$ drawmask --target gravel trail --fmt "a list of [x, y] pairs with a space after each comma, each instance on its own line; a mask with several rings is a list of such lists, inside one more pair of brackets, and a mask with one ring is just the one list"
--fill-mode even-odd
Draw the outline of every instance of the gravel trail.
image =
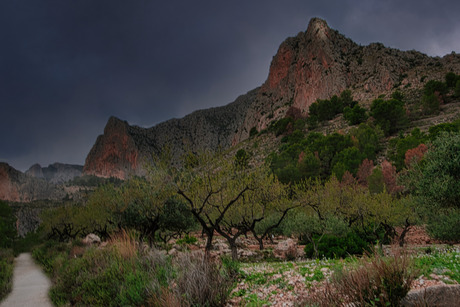
[[25, 307], [29, 306], [38, 307], [51, 307], [53, 306], [49, 299], [48, 294], [51, 284], [50, 280], [43, 272], [39, 266], [34, 263], [30, 253], [22, 253], [15, 260], [15, 265], [13, 277], [13, 290], [0, 305], [0, 307], [14, 307], [18, 306]]

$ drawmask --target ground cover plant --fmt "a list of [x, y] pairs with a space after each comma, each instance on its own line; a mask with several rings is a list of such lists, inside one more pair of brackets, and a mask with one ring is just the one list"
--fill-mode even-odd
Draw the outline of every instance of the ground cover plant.
[[7, 296], [7, 294], [11, 291], [12, 287], [12, 283], [14, 264], [14, 260], [13, 251], [10, 249], [0, 249], [0, 301]]

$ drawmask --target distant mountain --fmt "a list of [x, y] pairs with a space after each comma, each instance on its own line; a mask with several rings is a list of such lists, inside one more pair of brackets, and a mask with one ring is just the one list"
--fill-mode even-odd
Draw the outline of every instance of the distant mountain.
[[57, 184], [66, 182], [73, 179], [78, 176], [82, 176], [83, 166], [79, 165], [74, 165], [59, 163], [55, 163], [50, 165], [47, 167], [41, 167], [40, 164], [35, 164], [28, 169], [25, 174], [32, 177], [44, 179], [51, 183]]
[[20, 202], [27, 202], [42, 199], [49, 199], [60, 200], [64, 198], [66, 194], [63, 187], [57, 185], [42, 178], [37, 178], [23, 173], [17, 170], [5, 163], [0, 163], [0, 199], [9, 201]]
[[421, 89], [424, 80], [435, 79], [442, 79], [447, 71], [460, 72], [460, 55], [453, 54], [440, 58], [433, 58], [416, 51], [404, 51], [388, 48], [378, 43], [361, 46], [329, 27], [324, 20], [315, 18], [310, 21], [307, 31], [285, 40], [272, 60], [268, 77], [263, 85], [241, 96], [226, 106], [197, 111], [180, 119], [173, 119], [149, 128], [131, 126], [125, 121], [111, 117], [104, 130], [104, 134], [98, 137], [86, 160], [83, 173], [97, 176], [125, 178], [131, 175], [143, 175], [146, 163], [151, 159], [152, 153], [158, 153], [167, 145], [176, 160], [189, 150], [196, 152], [205, 149], [228, 148], [248, 138], [251, 130], [260, 131], [268, 127], [273, 120], [283, 118], [289, 111], [306, 117], [309, 106], [318, 99], [326, 99], [346, 89], [351, 89], [355, 100], [366, 103], [383, 94], [387, 94], [398, 88], [411, 89]]

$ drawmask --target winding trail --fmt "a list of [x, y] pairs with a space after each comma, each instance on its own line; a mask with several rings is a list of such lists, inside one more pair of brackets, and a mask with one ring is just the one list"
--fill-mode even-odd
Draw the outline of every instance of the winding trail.
[[43, 272], [39, 266], [34, 263], [30, 253], [22, 253], [15, 260], [15, 266], [13, 276], [13, 290], [0, 305], [0, 307], [25, 307], [29, 306], [38, 307], [51, 307], [53, 306], [48, 297], [48, 292], [51, 286], [51, 283], [49, 279]]

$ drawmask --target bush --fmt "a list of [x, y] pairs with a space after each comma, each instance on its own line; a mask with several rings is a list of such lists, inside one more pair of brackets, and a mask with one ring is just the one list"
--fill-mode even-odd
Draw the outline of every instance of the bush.
[[443, 210], [437, 210], [435, 214], [430, 214], [429, 224], [427, 226], [427, 230], [430, 236], [443, 240], [455, 242], [459, 240], [460, 236], [460, 209], [456, 208], [451, 208]]
[[10, 292], [12, 288], [13, 276], [14, 262], [14, 258], [13, 253], [11, 249], [0, 249], [0, 302]]
[[454, 96], [458, 98], [459, 96], [460, 98], [460, 78], [456, 83], [454, 90]]
[[405, 254], [396, 254], [388, 258], [382, 258], [376, 252], [372, 257], [363, 257], [359, 262], [359, 266], [355, 268], [338, 271], [334, 274], [332, 282], [326, 284], [326, 289], [314, 295], [308, 299], [307, 303], [317, 306], [341, 306], [345, 305], [362, 306], [400, 306], [400, 301], [409, 292], [411, 284], [416, 275], [411, 258]]
[[0, 248], [11, 248], [16, 237], [16, 230], [15, 226], [16, 218], [14, 215], [12, 210], [9, 205], [5, 202], [0, 200]]
[[[154, 249], [140, 249], [135, 233], [123, 231], [111, 238], [108, 245], [104, 248], [80, 247], [84, 250], [78, 255], [70, 256], [71, 244], [47, 242], [34, 250], [33, 254], [35, 259], [44, 266], [46, 272], [51, 275], [54, 285], [50, 292], [51, 299], [55, 305], [60, 306], [64, 305], [105, 306], [215, 306], [224, 305], [228, 297], [237, 269], [237, 264], [232, 263], [225, 266], [216, 262], [212, 262], [202, 253], [185, 253], [173, 261], [166, 254]], [[74, 246], [81, 246], [78, 241]]]
[[33, 232], [28, 232], [24, 238], [19, 238], [14, 242], [13, 247], [14, 253], [15, 255], [19, 255], [20, 253], [31, 252], [33, 249], [35, 247], [42, 243], [43, 243], [43, 239], [41, 235], [39, 233]]
[[433, 141], [431, 149], [425, 154], [423, 166], [421, 170], [421, 176], [415, 176], [412, 183], [415, 187], [415, 193], [422, 209], [428, 218], [428, 228], [433, 236], [439, 239], [448, 240], [460, 240], [460, 227], [458, 227], [458, 218], [460, 215], [460, 185], [458, 184], [460, 179], [460, 134], [442, 132], [438, 138]]
[[428, 96], [429, 95], [436, 93], [437, 93], [440, 95], [445, 95], [447, 91], [447, 87], [446, 84], [440, 81], [432, 80], [431, 80], [427, 82], [424, 87], [424, 95]]
[[374, 117], [375, 123], [380, 126], [380, 127], [387, 136], [393, 134], [406, 126], [407, 122], [406, 112], [404, 108], [404, 104], [402, 101], [394, 99], [389, 100], [377, 99], [372, 102], [370, 111], [370, 115]]
[[184, 237], [184, 238], [179, 239], [175, 242], [178, 244], [195, 244], [198, 240], [197, 238], [193, 236], [189, 236], [187, 233]]
[[344, 117], [350, 125], [355, 125], [359, 124], [363, 122], [368, 119], [367, 118], [366, 109], [363, 108], [356, 104], [353, 108], [347, 107], [345, 107], [343, 113], [344, 113]]
[[176, 281], [177, 286], [176, 291], [179, 297], [182, 297], [186, 306], [223, 306], [227, 300], [230, 293], [231, 286], [233, 281], [224, 272], [222, 265], [208, 260], [202, 252], [197, 254], [182, 254], [176, 261], [178, 275]]
[[[321, 239], [318, 235], [314, 239], [317, 246], [318, 252], [319, 257], [324, 258], [344, 258], [350, 255], [360, 255], [367, 250], [369, 250], [369, 244], [364, 240], [357, 234], [353, 232], [349, 232], [346, 236], [342, 237], [331, 235], [325, 234]], [[314, 243], [308, 243], [304, 249], [306, 257], [311, 258], [314, 256]]]
[[455, 87], [457, 80], [459, 80], [460, 76], [457, 76], [455, 73], [451, 72], [450, 72], [445, 75], [445, 83], [448, 88], [452, 88]]
[[429, 115], [434, 114], [438, 114], [440, 109], [440, 102], [438, 96], [434, 93], [428, 95], [424, 95], [422, 98], [422, 108], [423, 114]]

